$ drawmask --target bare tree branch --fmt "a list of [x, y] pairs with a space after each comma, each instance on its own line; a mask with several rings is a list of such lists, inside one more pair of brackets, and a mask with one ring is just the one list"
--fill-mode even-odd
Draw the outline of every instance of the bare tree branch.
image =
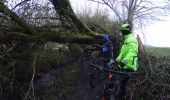
[[25, 100], [29, 99], [28, 98], [28, 96], [32, 88], [32, 94], [33, 92], [32, 96], [33, 98], [31, 99], [36, 100], [35, 97], [34, 87], [33, 83], [34, 85], [34, 81], [36, 70], [35, 66], [36, 68], [37, 55], [39, 54], [36, 52], [33, 62], [32, 66], [33, 68], [33, 72], [30, 84], [29, 88], [25, 96]]
[[94, 2], [101, 4], [106, 4], [104, 3], [99, 1], [93, 0], [88, 0]]
[[139, 17], [141, 21], [146, 20], [148, 16], [148, 18], [148, 19], [153, 20], [149, 18], [149, 16], [152, 16], [152, 19], [154, 16], [154, 20], [157, 19], [159, 20], [160, 18], [158, 17], [163, 16], [166, 14], [164, 13], [163, 15], [162, 11], [165, 10], [165, 6], [161, 5], [159, 5], [155, 3], [157, 1], [143, 0], [100, 0], [99, 2], [96, 0], [88, 0], [91, 1], [96, 2], [102, 4], [104, 4], [110, 8], [115, 14], [118, 18], [120, 22], [127, 22], [133, 26], [134, 25], [132, 25], [135, 19], [136, 21]]
[[115, 5], [111, 3], [111, 4], [108, 3], [112, 1], [105, 2], [107, 1], [103, 0], [102, 1], [111, 9], [112, 9], [118, 18], [120, 22], [124, 22], [123, 21], [121, 17], [119, 12], [117, 11], [119, 10], [115, 10], [118, 8], [112, 6]]
[[1, 2], [0, 3], [0, 12], [4, 13], [4, 14], [9, 16], [10, 18], [16, 22], [22, 27], [23, 27], [24, 30], [26, 30], [27, 34], [32, 34], [36, 33], [36, 30], [32, 27], [25, 22], [27, 21], [22, 20], [24, 19], [19, 18], [17, 14], [16, 14], [12, 11], [6, 6]]
[[31, 0], [25, 0], [19, 3], [14, 7], [10, 10], [13, 10], [24, 3], [29, 1]]

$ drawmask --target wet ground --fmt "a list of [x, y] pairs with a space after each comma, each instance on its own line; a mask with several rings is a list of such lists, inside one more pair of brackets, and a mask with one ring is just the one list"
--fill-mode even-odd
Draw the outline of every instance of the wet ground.
[[81, 63], [77, 64], [73, 64], [66, 67], [64, 67], [60, 69], [56, 69], [49, 72], [42, 76], [35, 84], [35, 88], [38, 95], [36, 95], [40, 97], [36, 99], [43, 100], [100, 100], [99, 98], [102, 92], [101, 88], [101, 84], [97, 85], [94, 89], [91, 89], [89, 85], [88, 66], [86, 63]]

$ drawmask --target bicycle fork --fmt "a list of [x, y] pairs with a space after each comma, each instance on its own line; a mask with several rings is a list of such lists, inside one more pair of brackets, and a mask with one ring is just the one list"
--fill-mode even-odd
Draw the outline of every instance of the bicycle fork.
[[111, 100], [111, 96], [114, 90], [113, 91], [114, 86], [113, 82], [112, 84], [113, 76], [109, 71], [108, 78], [108, 79], [103, 82], [104, 88], [103, 94], [101, 98], [101, 100]]

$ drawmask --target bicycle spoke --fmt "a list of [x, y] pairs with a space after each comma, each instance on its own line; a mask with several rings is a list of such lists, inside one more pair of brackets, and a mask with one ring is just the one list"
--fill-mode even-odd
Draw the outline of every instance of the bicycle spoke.
[[90, 71], [90, 87], [93, 88], [97, 85], [98, 85], [98, 81], [97, 76], [98, 76], [98, 72], [97, 68], [91, 68]]

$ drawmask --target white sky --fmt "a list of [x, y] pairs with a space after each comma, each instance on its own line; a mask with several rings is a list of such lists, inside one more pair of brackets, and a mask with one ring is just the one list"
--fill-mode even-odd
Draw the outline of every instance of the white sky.
[[146, 37], [147, 44], [155, 46], [168, 47], [170, 47], [170, 18], [167, 18], [167, 21], [163, 21], [159, 22], [161, 21], [157, 22], [159, 21], [153, 23], [153, 24], [149, 25], [143, 29], [146, 31], [144, 33]]
[[[136, 32], [137, 30], [134, 31], [139, 34], [143, 42], [144, 43], [148, 45], [150, 45], [160, 47], [170, 47], [170, 17], [165, 17], [164, 19], [168, 21], [158, 21], [154, 22], [151, 24], [144, 27], [143, 30], [145, 38], [143, 38], [143, 35], [141, 31]], [[71, 3], [73, 7], [75, 12], [80, 11], [81, 11], [85, 8], [93, 9], [97, 8], [97, 3], [90, 2], [86, 0], [70, 0]], [[107, 10], [110, 11], [112, 10]]]

